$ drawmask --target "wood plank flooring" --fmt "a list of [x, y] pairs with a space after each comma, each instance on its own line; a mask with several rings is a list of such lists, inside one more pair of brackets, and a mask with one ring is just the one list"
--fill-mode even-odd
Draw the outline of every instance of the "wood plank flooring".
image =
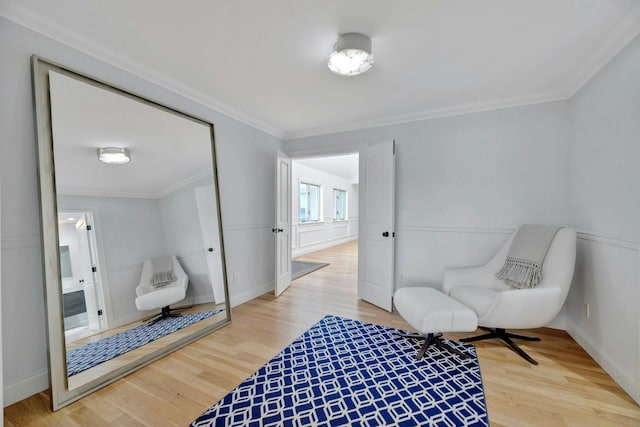
[[[328, 262], [328, 266], [294, 281], [289, 289], [277, 299], [270, 293], [234, 308], [232, 324], [54, 413], [50, 412], [47, 393], [38, 394], [5, 409], [5, 426], [185, 426], [247, 377], [327, 313], [400, 328], [410, 328], [397, 313], [388, 313], [357, 299], [357, 247], [355, 241], [305, 256], [301, 260]], [[544, 328], [524, 332], [542, 337], [541, 343], [525, 343], [522, 347], [540, 362], [540, 366], [531, 366], [505, 346], [493, 341], [479, 342], [477, 346], [491, 425], [496, 427], [543, 426], [640, 426], [640, 407], [563, 331]], [[452, 339], [471, 334], [451, 334]]]

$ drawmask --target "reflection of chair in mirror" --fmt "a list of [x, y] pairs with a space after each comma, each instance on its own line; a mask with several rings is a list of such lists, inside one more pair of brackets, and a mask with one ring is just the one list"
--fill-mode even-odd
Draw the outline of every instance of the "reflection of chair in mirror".
[[177, 309], [171, 309], [170, 305], [182, 301], [185, 297], [188, 284], [188, 277], [174, 255], [169, 255], [145, 260], [141, 277], [139, 284], [136, 288], [137, 297], [135, 301], [138, 311], [146, 311], [161, 308], [161, 313], [151, 317], [160, 316], [152, 322], [154, 323], [168, 317], [178, 317], [180, 314], [173, 312]]

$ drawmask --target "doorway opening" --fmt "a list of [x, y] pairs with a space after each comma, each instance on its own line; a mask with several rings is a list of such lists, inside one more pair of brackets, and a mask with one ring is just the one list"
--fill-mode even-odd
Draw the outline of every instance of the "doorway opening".
[[355, 264], [350, 267], [350, 271], [357, 271], [358, 207], [359, 173], [358, 169], [359, 153], [352, 154], [292, 159], [292, 224], [291, 235], [292, 249], [292, 281], [330, 265], [333, 252], [326, 249], [340, 247], [347, 258], [354, 260]]
[[[395, 212], [395, 140], [357, 148], [358, 166], [357, 203], [352, 204], [358, 208], [357, 227], [353, 227], [357, 232], [357, 294], [359, 298], [391, 313], [394, 288], [395, 244], [394, 218]], [[293, 246], [297, 249], [295, 254], [302, 255], [302, 250], [312, 252], [310, 246], [320, 242], [306, 241], [302, 230], [317, 239], [321, 230], [313, 228], [326, 223], [325, 219], [334, 220], [347, 213], [341, 211], [331, 199], [329, 204], [334, 210], [325, 217], [321, 185], [311, 179], [299, 179], [295, 183], [292, 176], [292, 158], [287, 154], [279, 150], [276, 154], [276, 220], [272, 231], [275, 235], [275, 297], [280, 295], [291, 285], [292, 273]], [[340, 188], [333, 188], [331, 194], [339, 205], [343, 195], [339, 192]], [[332, 157], [334, 161], [345, 154], [334, 154], [329, 151], [316, 154]], [[329, 237], [335, 242], [339, 236], [335, 234]], [[295, 228], [293, 222], [294, 215], [298, 219]], [[295, 160], [300, 163], [302, 155]], [[292, 202], [297, 194], [297, 203]], [[343, 197], [346, 204], [349, 197]]]
[[93, 217], [92, 213], [87, 211], [59, 211], [58, 216], [60, 267], [62, 286], [63, 309], [65, 338], [67, 343], [92, 335], [103, 330], [107, 327], [104, 299], [98, 266], [98, 254]]

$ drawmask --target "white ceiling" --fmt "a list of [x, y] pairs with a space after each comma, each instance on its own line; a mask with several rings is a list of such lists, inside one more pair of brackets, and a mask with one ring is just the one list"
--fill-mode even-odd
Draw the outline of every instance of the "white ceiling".
[[[177, 2], [150, 0], [6, 0], [0, 7], [1, 15], [164, 86], [283, 139], [559, 99], [567, 99], [640, 31], [640, 3], [636, 0], [330, 0], [232, 0]], [[338, 77], [329, 71], [325, 63], [339, 32], [361, 32], [372, 37], [375, 64], [371, 71], [356, 77]]]
[[351, 183], [358, 183], [359, 177], [358, 178], [359, 165], [358, 163], [359, 155], [357, 153], [345, 155], [324, 157], [319, 157], [300, 159], [294, 159], [293, 161], [324, 172], [341, 177], [347, 180]]
[[[96, 87], [51, 71], [50, 77], [54, 155], [57, 190], [58, 194], [157, 198], [196, 180], [212, 173], [212, 160], [210, 127], [178, 115], [104, 89]], [[127, 147], [131, 154], [131, 162], [123, 165], [105, 165], [97, 159], [97, 147]]]

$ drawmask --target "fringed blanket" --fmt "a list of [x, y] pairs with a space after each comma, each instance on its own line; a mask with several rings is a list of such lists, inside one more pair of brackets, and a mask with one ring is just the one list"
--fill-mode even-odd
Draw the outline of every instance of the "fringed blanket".
[[525, 224], [517, 232], [510, 246], [505, 263], [501, 270], [496, 274], [498, 278], [503, 279], [510, 285], [515, 288], [531, 288], [537, 286], [540, 282], [542, 278], [542, 265], [547, 252], [551, 243], [557, 232], [561, 227], [555, 226], [535, 225]]
[[173, 271], [173, 263], [172, 256], [168, 255], [166, 256], [157, 257], [151, 259], [151, 266], [153, 273], [151, 280], [151, 285], [154, 287], [160, 287], [165, 286], [173, 282], [177, 279]]

